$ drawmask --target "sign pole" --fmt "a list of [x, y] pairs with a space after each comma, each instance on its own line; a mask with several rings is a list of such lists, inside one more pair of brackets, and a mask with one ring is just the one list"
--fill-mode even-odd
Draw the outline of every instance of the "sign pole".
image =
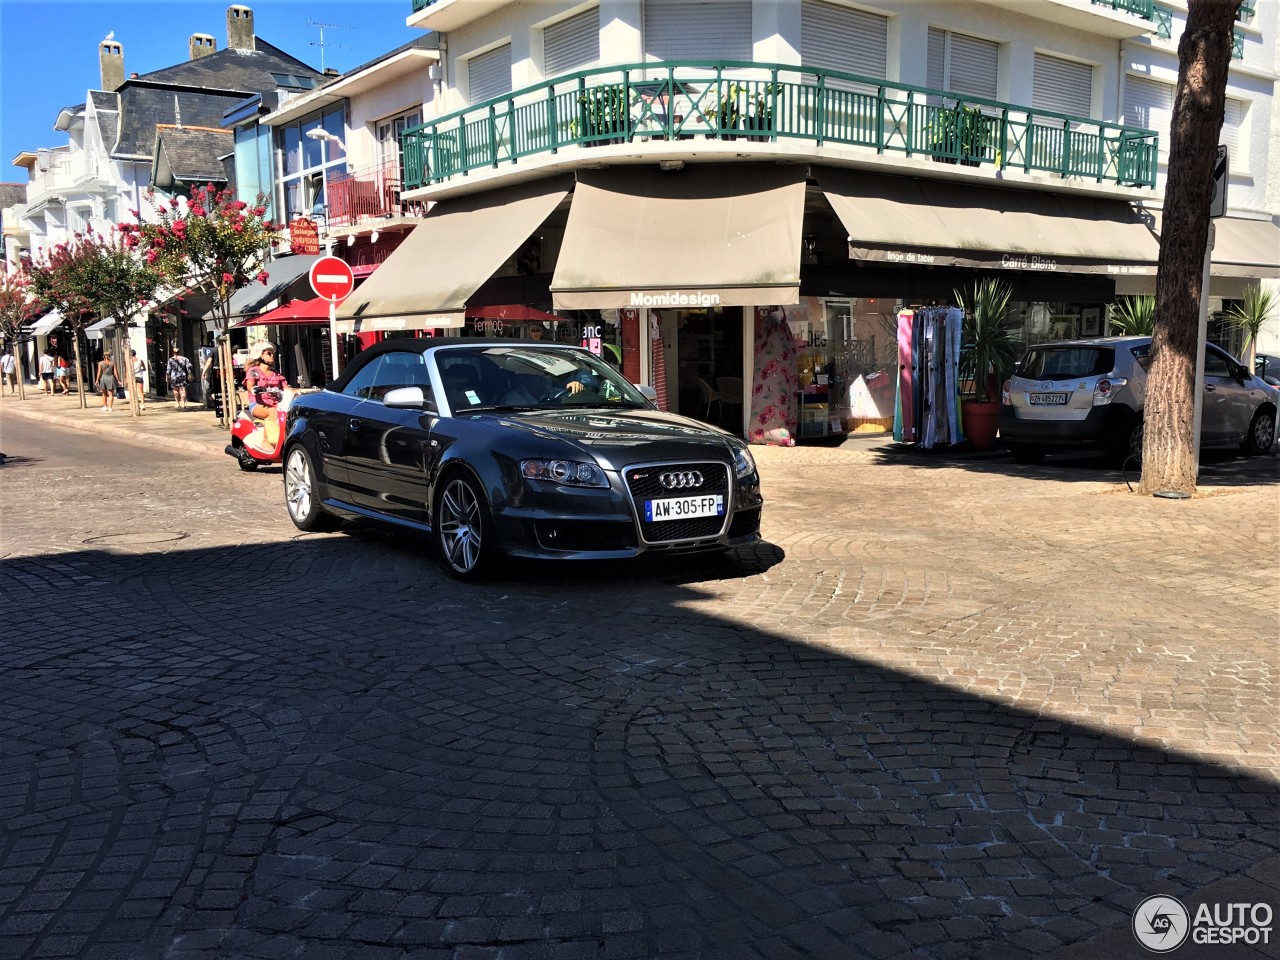
[[328, 304], [329, 308], [329, 331], [332, 374], [332, 379], [337, 379], [339, 373], [338, 368], [338, 350], [336, 326], [336, 300], [330, 299]]
[[1193, 390], [1193, 460], [1197, 483], [1200, 461], [1201, 429], [1203, 413], [1204, 369], [1208, 328], [1208, 311], [1211, 275], [1211, 264], [1216, 235], [1215, 219], [1226, 215], [1229, 178], [1229, 154], [1226, 145], [1218, 145], [1213, 172], [1213, 191], [1211, 196], [1208, 232], [1202, 267], [1202, 282], [1199, 306], [1198, 330]]

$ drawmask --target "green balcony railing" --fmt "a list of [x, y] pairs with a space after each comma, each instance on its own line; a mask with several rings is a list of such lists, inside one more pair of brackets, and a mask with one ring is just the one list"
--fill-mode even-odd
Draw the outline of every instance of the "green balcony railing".
[[1166, 39], [1170, 39], [1172, 35], [1172, 9], [1158, 5], [1154, 7], [1154, 20], [1156, 28], [1156, 33], [1159, 38]]
[[1231, 60], [1243, 60], [1244, 56], [1244, 48], [1245, 36], [1243, 32], [1237, 31], [1233, 33], [1233, 42]]
[[1154, 0], [1090, 0], [1095, 5], [1134, 14], [1147, 20], [1152, 20], [1154, 16]]
[[837, 71], [741, 61], [683, 61], [594, 68], [554, 78], [405, 130], [402, 136], [404, 189], [441, 183], [476, 170], [517, 164], [524, 158], [558, 153], [562, 148], [651, 141], [733, 140], [762, 142], [792, 140], [847, 145], [965, 165], [1038, 172], [1138, 187], [1155, 186], [1159, 139], [1154, 131], [873, 79]]
[[437, 2], [437, 0], [412, 0], [412, 11], [415, 13]]
[[1251, 0], [1243, 0], [1238, 10], [1236, 18], [1238, 22], [1247, 22], [1251, 20], [1256, 13], [1256, 8], [1254, 4]]

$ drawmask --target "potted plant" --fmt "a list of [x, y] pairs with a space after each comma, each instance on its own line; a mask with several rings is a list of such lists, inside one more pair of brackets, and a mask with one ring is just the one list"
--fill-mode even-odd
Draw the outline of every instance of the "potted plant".
[[1262, 328], [1272, 317], [1276, 304], [1275, 298], [1271, 290], [1264, 290], [1259, 286], [1251, 286], [1246, 290], [1244, 299], [1229, 312], [1228, 319], [1247, 337], [1247, 366], [1251, 374], [1256, 374], [1257, 341]]
[[771, 140], [775, 132], [774, 121], [774, 95], [779, 87], [771, 81], [758, 90], [752, 101], [751, 108], [744, 120], [744, 126], [749, 130], [757, 131], [755, 135], [750, 135], [747, 139], [758, 142]]
[[591, 87], [578, 96], [579, 112], [578, 119], [570, 124], [571, 137], [583, 139], [585, 146], [622, 142], [626, 139], [628, 112], [625, 91], [619, 83]]
[[990, 450], [995, 446], [1001, 386], [1010, 374], [1021, 346], [1016, 334], [1017, 320], [1009, 316], [1008, 307], [1012, 290], [1006, 282], [996, 279], [986, 279], [975, 283], [967, 298], [960, 290], [953, 291], [955, 298], [965, 311], [959, 367], [960, 379], [969, 385], [961, 406], [963, 428], [966, 437], [975, 450]]
[[1127, 336], [1149, 336], [1153, 334], [1154, 324], [1155, 297], [1147, 295], [1127, 296], [1109, 306], [1109, 324], [1118, 335]]
[[742, 115], [741, 102], [745, 89], [737, 83], [730, 83], [719, 100], [716, 114], [717, 132], [708, 136], [728, 140], [736, 140], [738, 132], [742, 125]]
[[992, 142], [991, 129], [991, 120], [984, 115], [979, 108], [956, 104], [955, 108], [938, 110], [926, 128], [928, 148], [936, 162], [958, 163], [968, 166], [977, 166], [984, 160], [990, 159]]

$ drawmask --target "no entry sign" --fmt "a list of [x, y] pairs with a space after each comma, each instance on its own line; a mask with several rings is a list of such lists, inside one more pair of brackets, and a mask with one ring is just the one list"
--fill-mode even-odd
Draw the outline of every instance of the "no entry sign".
[[318, 259], [310, 268], [309, 278], [312, 289], [318, 297], [334, 303], [343, 301], [352, 293], [354, 286], [354, 277], [350, 266], [338, 257], [329, 256]]

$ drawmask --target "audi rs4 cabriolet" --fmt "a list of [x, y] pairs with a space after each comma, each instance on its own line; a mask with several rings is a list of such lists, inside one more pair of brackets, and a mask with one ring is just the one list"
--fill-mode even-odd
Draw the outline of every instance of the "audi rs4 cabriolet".
[[460, 580], [481, 577], [501, 555], [550, 559], [628, 558], [645, 552], [722, 550], [759, 540], [762, 499], [756, 464], [742, 439], [700, 422], [660, 411], [607, 361], [575, 346], [499, 339], [388, 340], [360, 353], [325, 390], [300, 396], [289, 409], [284, 457], [284, 494], [291, 519], [302, 531], [332, 528], [338, 519], [372, 519], [429, 534], [445, 571]]

